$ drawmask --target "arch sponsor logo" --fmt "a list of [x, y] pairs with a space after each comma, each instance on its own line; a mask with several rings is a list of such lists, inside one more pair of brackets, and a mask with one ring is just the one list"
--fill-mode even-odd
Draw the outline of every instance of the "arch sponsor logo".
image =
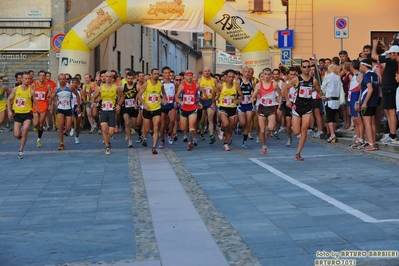
[[105, 11], [101, 8], [95, 13], [97, 13], [97, 17], [94, 19], [88, 24], [87, 25], [85, 30], [84, 31], [86, 34], [86, 38], [90, 38], [91, 36], [95, 35], [95, 31], [97, 30], [103, 25], [107, 22], [110, 24], [111, 24], [113, 20], [109, 12], [103, 12]]
[[240, 16], [231, 16], [228, 14], [223, 14], [223, 17], [219, 20], [214, 23], [216, 24], [220, 24], [222, 25], [221, 30], [225, 32], [232, 40], [241, 40], [248, 39], [251, 37], [242, 29], [241, 25], [245, 24], [244, 18], [243, 20]]
[[72, 58], [66, 57], [62, 57], [61, 62], [61, 66], [68, 66], [72, 65], [79, 66], [86, 66], [87, 64], [87, 60], [76, 60]]
[[148, 15], [153, 15], [158, 16], [159, 13], [164, 14], [175, 14], [178, 16], [176, 17], [181, 17], [184, 13], [185, 9], [185, 5], [181, 4], [184, 2], [181, 0], [175, 0], [172, 2], [163, 1], [161, 2], [157, 2], [154, 4], [150, 4], [150, 8], [147, 12]]

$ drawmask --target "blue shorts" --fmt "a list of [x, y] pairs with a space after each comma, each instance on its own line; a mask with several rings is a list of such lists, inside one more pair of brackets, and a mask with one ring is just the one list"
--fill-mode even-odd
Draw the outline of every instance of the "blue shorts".
[[253, 105], [251, 104], [242, 104], [238, 106], [237, 107], [237, 111], [240, 112], [255, 111], [255, 109]]
[[211, 107], [212, 103], [212, 100], [201, 100], [202, 105], [204, 110], [205, 110]]
[[355, 101], [351, 101], [349, 102], [350, 112], [350, 116], [355, 117], [360, 117], [360, 113], [356, 111], [356, 103]]
[[[77, 105], [76, 105], [73, 107], [72, 114], [73, 115], [77, 114], [76, 109], [76, 108], [79, 106]], [[80, 107], [81, 115], [83, 112], [83, 105], [81, 105], [78, 107]]]

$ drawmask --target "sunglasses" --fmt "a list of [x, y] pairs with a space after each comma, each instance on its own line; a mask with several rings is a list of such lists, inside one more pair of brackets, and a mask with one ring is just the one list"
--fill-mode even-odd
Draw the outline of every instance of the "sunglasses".
[[308, 66], [302, 66], [302, 68], [310, 68], [309, 64]]
[[183, 79], [175, 79], [175, 81], [181, 81]]

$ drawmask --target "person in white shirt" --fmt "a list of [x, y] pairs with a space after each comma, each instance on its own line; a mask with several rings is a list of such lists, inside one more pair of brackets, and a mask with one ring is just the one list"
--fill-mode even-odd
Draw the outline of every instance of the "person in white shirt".
[[336, 73], [337, 66], [331, 64], [328, 68], [327, 74], [324, 79], [321, 89], [325, 95], [321, 97], [325, 102], [326, 115], [327, 119], [327, 125], [329, 129], [331, 134], [327, 141], [329, 143], [335, 143], [336, 141], [335, 131], [336, 123], [336, 115], [340, 106], [339, 95], [340, 97], [340, 91], [342, 84], [340, 77]]

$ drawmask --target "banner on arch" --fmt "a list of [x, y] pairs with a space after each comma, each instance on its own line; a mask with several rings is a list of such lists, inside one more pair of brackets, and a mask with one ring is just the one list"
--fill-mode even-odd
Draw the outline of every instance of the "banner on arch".
[[242, 60], [240, 56], [231, 55], [227, 53], [221, 51], [217, 51], [217, 64], [221, 64], [238, 65], [242, 65]]

